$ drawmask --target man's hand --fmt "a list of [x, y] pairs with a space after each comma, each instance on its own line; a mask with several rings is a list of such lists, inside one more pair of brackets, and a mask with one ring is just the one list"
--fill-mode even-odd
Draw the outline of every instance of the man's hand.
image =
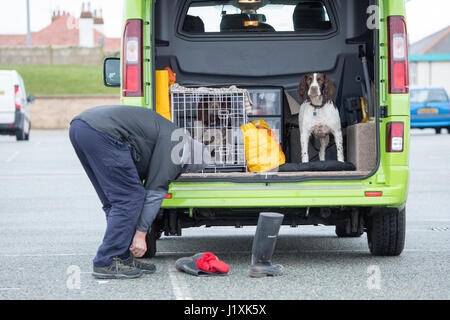
[[134, 257], [139, 258], [140, 258], [144, 255], [147, 250], [146, 239], [146, 232], [136, 231], [135, 235], [132, 242], [132, 245], [130, 246], [130, 250]]

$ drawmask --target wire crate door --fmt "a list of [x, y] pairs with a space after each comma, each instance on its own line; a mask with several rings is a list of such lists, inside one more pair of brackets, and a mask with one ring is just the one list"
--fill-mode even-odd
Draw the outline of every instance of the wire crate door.
[[190, 90], [189, 92], [172, 92], [172, 110], [174, 123], [178, 126], [185, 129], [196, 140], [206, 145], [211, 154], [211, 157], [214, 162], [210, 169], [214, 170], [227, 169], [246, 169], [245, 148], [241, 128], [246, 122], [245, 101], [245, 97], [244, 93], [231, 92], [227, 91], [215, 92], [208, 92], [194, 91]]

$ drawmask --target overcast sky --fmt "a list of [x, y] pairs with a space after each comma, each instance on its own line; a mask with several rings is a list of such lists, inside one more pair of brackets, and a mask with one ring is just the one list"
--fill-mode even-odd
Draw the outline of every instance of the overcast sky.
[[[51, 23], [51, 14], [54, 9], [59, 9], [67, 11], [78, 18], [80, 14], [83, 2], [91, 2], [91, 12], [95, 9], [103, 9], [103, 15], [105, 23], [105, 32], [107, 37], [121, 37], [122, 10], [123, 2], [122, 0], [55, 0], [30, 0], [31, 22], [31, 31], [38, 31], [45, 27]], [[26, 33], [26, 0], [0, 0], [0, 34], [21, 34]]]
[[[414, 42], [432, 33], [442, 29], [450, 24], [449, 14], [450, 10], [450, 0], [411, 0], [407, 5], [407, 13], [410, 41]], [[30, 0], [31, 12], [31, 27], [32, 31], [38, 31], [46, 26], [50, 23], [51, 13], [54, 9], [59, 9], [68, 11], [78, 17], [80, 13], [83, 0]], [[0, 0], [0, 34], [22, 34], [26, 33], [26, 0]], [[105, 32], [107, 37], [121, 37], [121, 32], [122, 10], [123, 0], [90, 0], [92, 9], [102, 8], [105, 22]]]

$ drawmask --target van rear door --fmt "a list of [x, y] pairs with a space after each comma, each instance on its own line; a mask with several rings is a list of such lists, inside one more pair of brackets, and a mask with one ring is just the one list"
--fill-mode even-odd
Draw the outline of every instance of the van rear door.
[[12, 73], [4, 73], [0, 72], [0, 124], [7, 124], [14, 123], [15, 119], [15, 93], [14, 78]]

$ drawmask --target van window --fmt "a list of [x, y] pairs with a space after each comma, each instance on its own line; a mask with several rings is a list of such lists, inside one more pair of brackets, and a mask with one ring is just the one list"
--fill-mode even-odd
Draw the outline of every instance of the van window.
[[183, 31], [191, 34], [212, 33], [237, 33], [260, 32], [295, 32], [317, 30], [330, 30], [332, 26], [329, 15], [325, 5], [322, 1], [288, 1], [276, 3], [271, 3], [264, 1], [241, 1], [234, 0], [230, 1], [197, 1], [191, 2], [184, 20], [183, 21]]

